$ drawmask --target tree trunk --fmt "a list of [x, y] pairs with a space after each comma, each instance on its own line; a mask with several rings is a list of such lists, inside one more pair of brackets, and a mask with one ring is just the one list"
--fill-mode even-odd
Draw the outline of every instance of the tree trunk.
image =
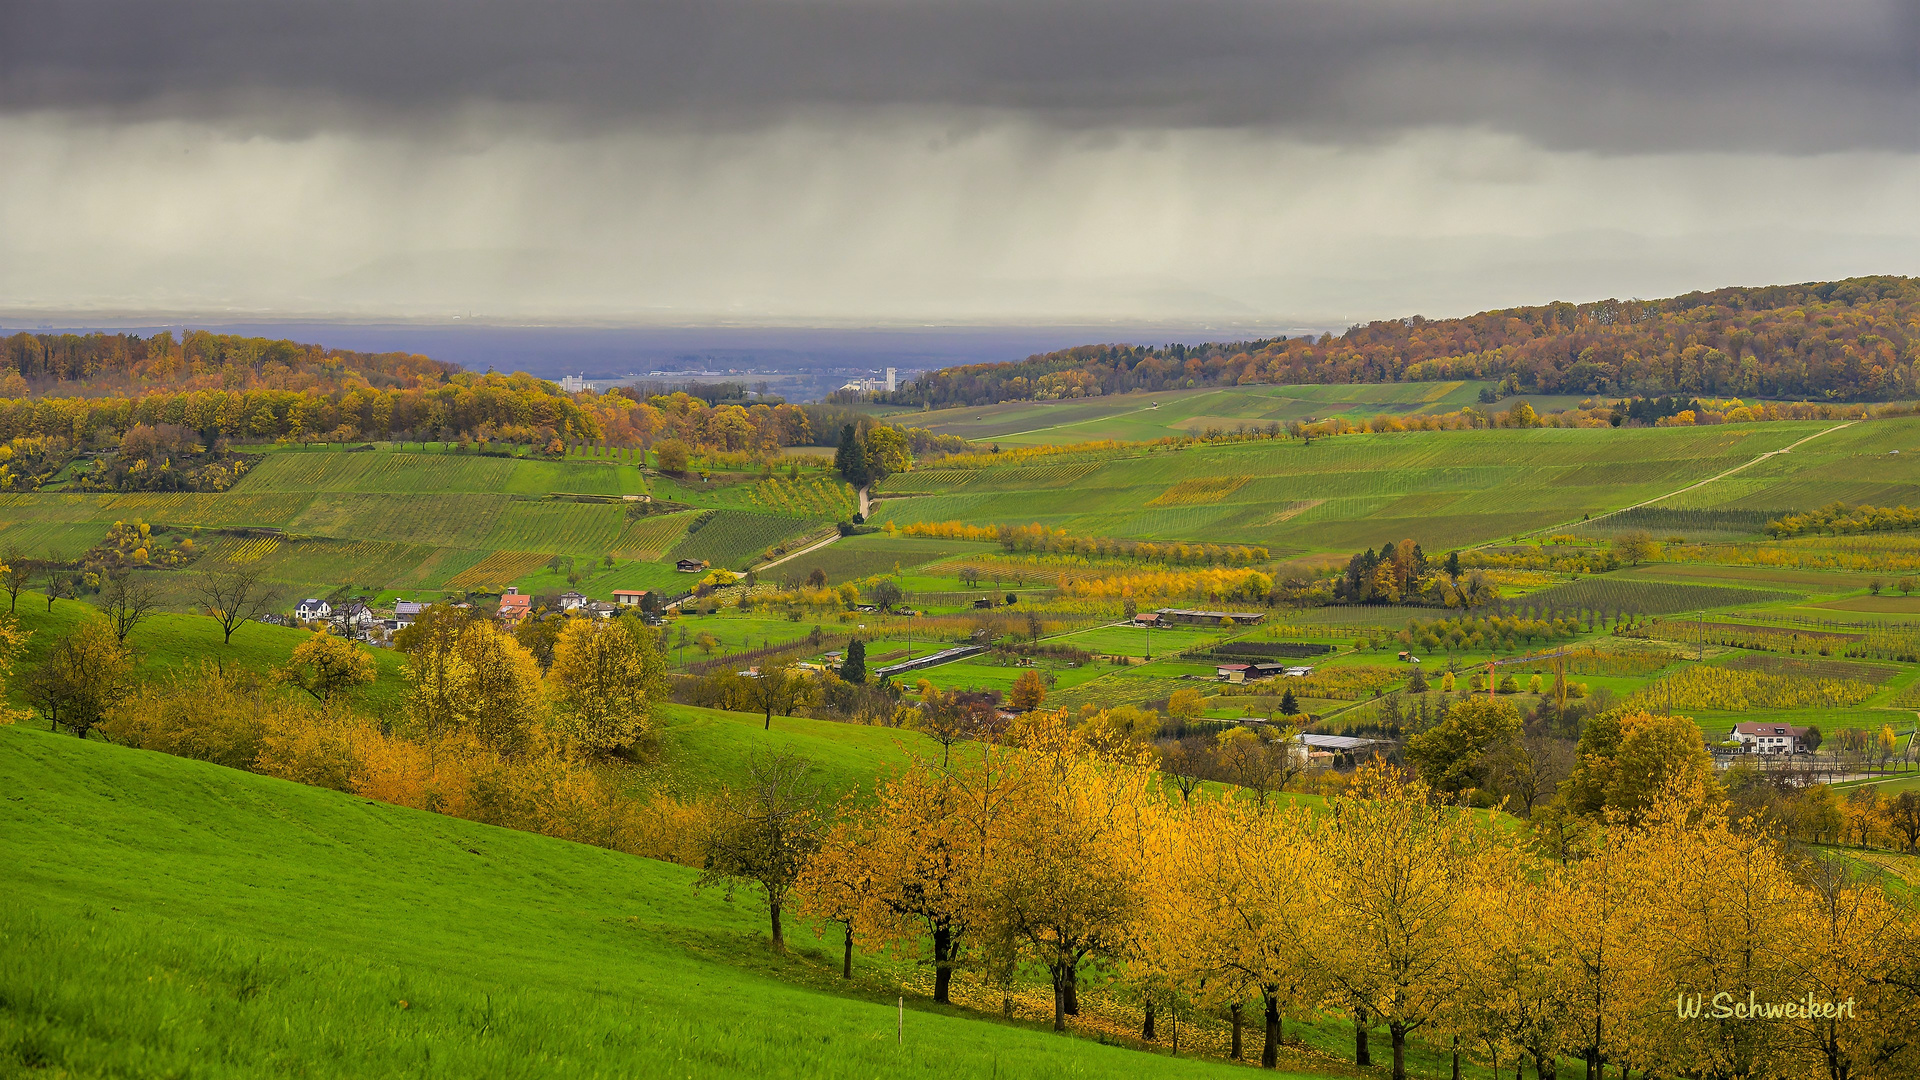
[[842, 975], [843, 979], [850, 979], [853, 959], [853, 936], [850, 922], [845, 925], [845, 931], [843, 951], [843, 968]]
[[1156, 1037], [1155, 1028], [1155, 1009], [1153, 1000], [1149, 997], [1145, 1002], [1142, 1035], [1144, 1041], [1154, 1041]]
[[1053, 1030], [1063, 1033], [1066, 1029], [1065, 1021], [1066, 987], [1064, 965], [1059, 961], [1050, 966], [1054, 993], [1054, 1023]]
[[1405, 1041], [1406, 1029], [1397, 1023], [1388, 1023], [1391, 1038], [1393, 1059], [1392, 1072], [1392, 1080], [1406, 1080], [1405, 1059]]
[[1263, 1068], [1272, 1069], [1277, 1068], [1277, 1055], [1281, 1026], [1281, 1022], [1276, 991], [1268, 989], [1263, 993], [1264, 1003], [1264, 1042], [1261, 1063]]
[[1230, 1007], [1232, 1029], [1231, 1034], [1231, 1048], [1230, 1057], [1234, 1060], [1241, 1060], [1243, 1052], [1243, 1008], [1241, 1003], [1235, 1002]]
[[953, 934], [950, 927], [941, 926], [934, 929], [934, 955], [936, 966], [936, 977], [934, 995], [934, 1000], [939, 1003], [946, 1004], [950, 1003], [950, 988], [952, 973], [952, 962], [954, 949]]
[[1069, 963], [1065, 966], [1064, 981], [1064, 1003], [1065, 1011], [1068, 1015], [1079, 1016], [1077, 996], [1077, 963]]
[[1366, 1023], [1366, 1009], [1357, 1007], [1354, 1014], [1355, 1048], [1355, 1060], [1357, 1066], [1371, 1066], [1371, 1061]]
[[[1461, 1064], [1459, 1044], [1459, 1035], [1454, 1035], [1452, 1039], [1451, 1072], [1451, 1080], [1461, 1080]], [[1497, 1057], [1496, 1059], [1495, 1070], [1496, 1080], [1498, 1073]], [[1516, 1063], [1516, 1072], [1518, 1068]]]
[[1557, 1070], [1558, 1060], [1556, 1055], [1549, 1053], [1545, 1054], [1535, 1053], [1536, 1073], [1538, 1080], [1557, 1080]]
[[772, 945], [776, 951], [784, 951], [784, 942], [781, 918], [781, 908], [779, 902], [770, 902]]
[[766, 717], [763, 730], [770, 730], [771, 717], [772, 713], [772, 709], [769, 707], [766, 711]]

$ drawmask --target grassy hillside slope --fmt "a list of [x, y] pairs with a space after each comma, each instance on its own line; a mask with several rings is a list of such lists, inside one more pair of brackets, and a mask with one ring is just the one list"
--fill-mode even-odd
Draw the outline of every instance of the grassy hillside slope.
[[[812, 475], [796, 486], [780, 479], [711, 489], [662, 483], [666, 496], [715, 508], [695, 536], [693, 515], [633, 518], [634, 505], [617, 499], [648, 494], [649, 481], [637, 467], [607, 459], [550, 460], [387, 449], [255, 449], [267, 453], [230, 492], [218, 493], [0, 493], [0, 551], [72, 559], [100, 541], [113, 521], [140, 519], [160, 529], [204, 532], [196, 538], [204, 553], [198, 565], [247, 565], [291, 593], [327, 595], [335, 591], [497, 590], [509, 585], [556, 592], [576, 585], [603, 600], [616, 588], [681, 588], [686, 584], [665, 560], [687, 556], [739, 567], [781, 541], [818, 530], [847, 508], [849, 491]], [[184, 584], [161, 574], [170, 599], [185, 600]], [[547, 567], [556, 556], [570, 562], [557, 572]], [[569, 583], [566, 572], [578, 569], [581, 580]]]
[[691, 890], [692, 870], [170, 758], [16, 728], [0, 729], [0, 865], [7, 903], [0, 906], [0, 1073], [33, 1068], [73, 1076], [776, 1076], [1193, 1076], [1218, 1074], [1220, 1066], [1145, 1054], [917, 1006], [907, 1012], [905, 1046], [895, 1046], [895, 1003], [877, 991], [842, 991], [803, 929], [793, 933], [802, 955], [779, 958], [768, 952], [755, 906]]
[[[1451, 412], [1476, 403], [1484, 382], [1453, 381], [1418, 383], [1230, 386], [1153, 392], [1145, 391], [1049, 401], [1016, 401], [895, 414], [898, 421], [939, 432], [1008, 446], [1045, 444], [1108, 439], [1128, 441], [1201, 434], [1209, 428], [1229, 428], [1341, 416], [1353, 421], [1377, 415], [1414, 415]], [[1535, 395], [1527, 398], [1538, 409], [1566, 407], [1579, 399]]]
[[[1488, 430], [1351, 435], [1312, 441], [1284, 440], [1192, 446], [1178, 451], [1140, 449], [974, 469], [930, 468], [889, 478], [882, 494], [908, 495], [880, 502], [874, 520], [1024, 524], [1038, 522], [1084, 535], [1263, 543], [1277, 548], [1355, 550], [1414, 535], [1428, 551], [1487, 541], [1603, 513], [1668, 494], [1835, 426], [1817, 422], [1780, 422], [1695, 428]], [[1885, 457], [1886, 450], [1920, 440], [1920, 421], [1892, 420], [1863, 424], [1836, 454]], [[1761, 464], [1773, 472], [1792, 471], [1821, 440]], [[1920, 463], [1894, 458], [1892, 482], [1920, 482]], [[1191, 495], [1181, 482], [1211, 476], [1234, 480]], [[1819, 492], [1774, 493], [1791, 507]], [[1826, 462], [1823, 480], [1860, 467]]]

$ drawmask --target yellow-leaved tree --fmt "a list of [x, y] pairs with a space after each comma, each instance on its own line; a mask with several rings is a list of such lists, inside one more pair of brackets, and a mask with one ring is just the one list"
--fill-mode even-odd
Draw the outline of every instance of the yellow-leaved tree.
[[31, 631], [22, 630], [13, 616], [9, 615], [0, 619], [0, 724], [10, 724], [28, 714], [14, 709], [8, 704], [9, 680], [14, 664], [31, 635]]
[[1318, 861], [1306, 875], [1321, 890], [1329, 936], [1322, 944], [1324, 969], [1334, 996], [1388, 1029], [1392, 1043], [1394, 1080], [1406, 1080], [1406, 1039], [1442, 1020], [1459, 990], [1461, 975], [1455, 954], [1468, 947], [1478, 930], [1458, 897], [1482, 883], [1484, 848], [1504, 842], [1489, 816], [1433, 802], [1425, 785], [1390, 767], [1371, 767], [1358, 773], [1348, 796], [1334, 800], [1311, 848]]
[[557, 718], [577, 745], [596, 755], [631, 749], [644, 744], [654, 733], [654, 707], [666, 694], [665, 662], [654, 631], [629, 618], [613, 619], [570, 619], [554, 645], [554, 660], [548, 676]]
[[983, 837], [982, 877], [970, 920], [982, 938], [1003, 953], [1017, 952], [1048, 971], [1054, 990], [1054, 1030], [1065, 1030], [1065, 1016], [1078, 1013], [1078, 976], [1081, 963], [1091, 955], [1122, 956], [1132, 936], [1130, 928], [1142, 909], [1141, 885], [1127, 847], [1139, 835], [1151, 774], [1144, 757], [1103, 756], [1090, 752], [1064, 714], [1028, 714], [1027, 741], [1016, 766], [1023, 774], [1018, 800], [1008, 800], [1005, 828]]
[[329, 702], [334, 694], [347, 689], [373, 682], [378, 672], [372, 656], [350, 641], [325, 632], [316, 632], [293, 650], [289, 662], [279, 673], [284, 681], [305, 691], [324, 704]]
[[430, 739], [454, 733], [466, 734], [500, 754], [515, 754], [529, 745], [542, 714], [542, 696], [538, 663], [526, 648], [490, 621], [456, 609], [444, 613], [432, 608], [397, 642], [409, 653], [403, 672], [408, 682], [407, 711], [412, 724]]
[[878, 782], [871, 806], [843, 813], [801, 881], [800, 892], [806, 912], [847, 924], [849, 953], [852, 937], [898, 952], [916, 954], [929, 947], [936, 1002], [950, 1002], [952, 977], [969, 933], [974, 891], [979, 887], [984, 856], [1001, 828], [999, 820], [1020, 781], [1003, 751], [988, 745], [980, 755], [964, 754], [956, 765], [916, 758], [896, 776]]

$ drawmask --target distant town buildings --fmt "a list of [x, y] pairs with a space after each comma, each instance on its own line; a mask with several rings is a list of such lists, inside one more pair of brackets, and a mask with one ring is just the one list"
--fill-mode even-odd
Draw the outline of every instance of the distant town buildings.
[[588, 381], [581, 375], [567, 375], [560, 380], [561, 389], [567, 393], [578, 393], [588, 389]]
[[884, 370], [884, 378], [867, 378], [851, 380], [841, 386], [839, 390], [860, 393], [894, 392], [897, 388], [898, 380], [898, 368], [889, 367]]

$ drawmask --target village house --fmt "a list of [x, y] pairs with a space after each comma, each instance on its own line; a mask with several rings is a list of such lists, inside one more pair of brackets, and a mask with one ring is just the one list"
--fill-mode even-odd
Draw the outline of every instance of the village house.
[[420, 602], [406, 601], [400, 601], [396, 603], [394, 621], [397, 628], [402, 628], [412, 625], [420, 616], [428, 605]]
[[586, 606], [588, 599], [585, 595], [575, 591], [570, 591], [560, 594], [559, 599], [562, 610], [571, 612]]
[[683, 573], [699, 573], [705, 571], [709, 566], [708, 561], [683, 558], [676, 561], [676, 569]]
[[332, 606], [323, 600], [315, 598], [308, 598], [301, 601], [296, 607], [294, 613], [295, 618], [301, 622], [312, 622], [327, 618], [332, 614]]
[[526, 617], [531, 611], [531, 596], [518, 593], [518, 589], [510, 586], [501, 598], [497, 616], [502, 620], [512, 622]]
[[355, 601], [343, 606], [338, 613], [338, 620], [351, 631], [363, 631], [372, 627], [377, 620], [370, 608], [363, 602]]
[[1756, 753], [1781, 754], [1808, 753], [1813, 749], [1810, 743], [1810, 729], [1806, 727], [1758, 722], [1743, 722], [1736, 725], [1732, 733], [1732, 739], [1742, 744], [1744, 751]]
[[1142, 612], [1134, 615], [1132, 621], [1134, 625], [1151, 628], [1161, 626], [1161, 620], [1159, 614], [1154, 612]]
[[644, 590], [617, 589], [612, 592], [614, 602], [617, 606], [630, 607], [643, 606], [649, 591]]

